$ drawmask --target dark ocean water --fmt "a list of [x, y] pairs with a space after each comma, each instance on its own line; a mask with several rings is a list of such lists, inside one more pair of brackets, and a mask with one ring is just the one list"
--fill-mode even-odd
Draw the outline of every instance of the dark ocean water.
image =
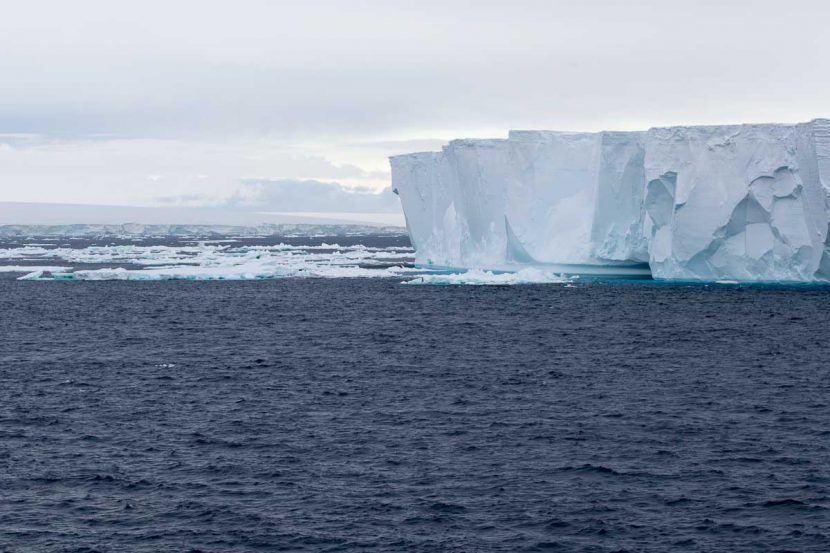
[[830, 543], [830, 297], [828, 290], [655, 285], [648, 282], [500, 287], [402, 286], [397, 279], [294, 279], [247, 282], [20, 282], [4, 279], [0, 289], [0, 551], [708, 551], [829, 551]]

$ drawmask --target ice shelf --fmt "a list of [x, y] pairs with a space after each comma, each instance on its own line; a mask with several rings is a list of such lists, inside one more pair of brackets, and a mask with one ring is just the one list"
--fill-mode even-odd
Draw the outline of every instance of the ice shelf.
[[510, 270], [533, 267], [576, 273], [651, 274], [657, 279], [715, 281], [723, 280], [789, 282], [830, 281], [830, 189], [830, 120], [819, 119], [796, 125], [763, 124], [656, 128], [641, 132], [578, 133], [547, 131], [511, 131], [507, 139], [453, 140], [439, 152], [416, 153], [391, 157], [393, 190], [400, 196], [418, 265], [469, 269]]

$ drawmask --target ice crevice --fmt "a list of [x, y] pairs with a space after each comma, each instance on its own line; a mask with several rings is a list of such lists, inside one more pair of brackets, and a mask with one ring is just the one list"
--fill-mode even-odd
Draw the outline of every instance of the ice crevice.
[[418, 266], [504, 271], [517, 271], [531, 267], [568, 273], [645, 274], [664, 280], [805, 282], [830, 281], [830, 120], [820, 119], [795, 125], [760, 124], [653, 128], [646, 131], [585, 133], [549, 131], [511, 131], [507, 139], [453, 140], [440, 151], [409, 154], [391, 157], [393, 188], [400, 196]]

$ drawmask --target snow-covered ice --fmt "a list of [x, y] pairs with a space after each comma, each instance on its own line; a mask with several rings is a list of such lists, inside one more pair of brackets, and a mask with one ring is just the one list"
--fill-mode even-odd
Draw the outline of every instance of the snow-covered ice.
[[816, 120], [798, 125], [742, 125], [657, 128], [641, 132], [574, 133], [546, 131], [511, 131], [507, 139], [453, 140], [440, 151], [391, 157], [393, 189], [400, 195], [418, 266], [463, 269], [518, 270], [524, 267], [573, 272], [617, 273], [644, 270], [663, 280], [830, 281], [830, 120]]

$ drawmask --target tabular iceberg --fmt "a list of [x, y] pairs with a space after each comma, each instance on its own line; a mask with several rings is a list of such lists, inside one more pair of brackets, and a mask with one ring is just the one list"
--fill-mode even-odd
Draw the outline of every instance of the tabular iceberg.
[[648, 274], [663, 280], [830, 281], [830, 120], [816, 120], [798, 125], [741, 125], [655, 128], [641, 132], [576, 133], [547, 131], [511, 131], [507, 139], [453, 140], [439, 152], [416, 153], [391, 157], [393, 190], [400, 196], [418, 265], [499, 270], [541, 267], [575, 273]]

